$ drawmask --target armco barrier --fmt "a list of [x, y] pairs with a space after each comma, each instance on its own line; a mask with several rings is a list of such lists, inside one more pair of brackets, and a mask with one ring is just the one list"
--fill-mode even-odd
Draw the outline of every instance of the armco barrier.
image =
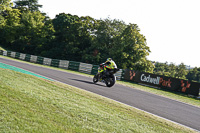
[[7, 51], [3, 51], [3, 55], [6, 56], [7, 56]]
[[122, 71], [124, 70], [121, 69], [116, 73], [115, 74], [117, 80], [121, 80], [122, 75]]
[[26, 53], [25, 60], [26, 61], [30, 62], [31, 55], [27, 54]]
[[200, 83], [192, 82], [187, 81], [185, 80], [174, 78], [164, 76], [160, 75], [151, 74], [151, 73], [140, 72], [136, 72], [133, 70], [128, 70], [128, 68], [125, 72], [124, 79], [126, 80], [133, 81], [138, 83], [145, 84], [152, 86], [161, 88], [163, 89], [175, 91], [184, 93], [196, 96], [199, 96], [200, 84]]
[[124, 80], [125, 71], [126, 70], [122, 69], [121, 76], [121, 80]]
[[36, 63], [37, 61], [37, 56], [31, 55], [30, 58], [30, 62]]
[[55, 67], [59, 67], [60, 60], [56, 59], [52, 59], [51, 62], [51, 66]]
[[68, 69], [76, 71], [80, 70], [79, 69], [80, 62], [70, 61], [69, 60], [69, 64]]
[[69, 61], [65, 60], [60, 60], [59, 64], [59, 68], [68, 69], [69, 65]]
[[92, 67], [93, 65], [92, 64], [80, 63], [79, 70], [79, 72], [90, 74], [91, 74]]
[[10, 57], [11, 57], [11, 51], [7, 51], [7, 56]]
[[94, 75], [98, 72], [98, 67], [100, 66], [96, 65], [93, 65], [92, 69], [91, 74]]
[[21, 60], [25, 60], [25, 58], [26, 54], [20, 53], [20, 55], [19, 59]]
[[48, 58], [44, 58], [43, 62], [43, 66], [44, 65], [50, 66], [51, 64], [52, 59]]
[[16, 52], [11, 52], [11, 55], [9, 55], [13, 58], [15, 58]]
[[16, 52], [15, 57], [16, 59], [20, 59], [20, 53], [18, 52]]
[[44, 57], [38, 56], [37, 55], [37, 59], [36, 63], [39, 64], [43, 64]]

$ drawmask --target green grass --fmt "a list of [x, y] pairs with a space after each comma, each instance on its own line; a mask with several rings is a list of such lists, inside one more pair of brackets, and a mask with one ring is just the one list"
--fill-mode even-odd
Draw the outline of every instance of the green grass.
[[5, 50], [5, 49], [0, 46], [0, 50], [6, 51]]
[[28, 132], [75, 132], [79, 133], [102, 132], [114, 132], [118, 133], [131, 132], [149, 133], [156, 132], [165, 133], [174, 132], [172, 133], [195, 132], [189, 129], [154, 116], [144, 112], [120, 103], [111, 100], [86, 91], [60, 83], [38, 78], [30, 75], [28, 75], [10, 70], [0, 69], [0, 132], [21, 132], [19, 133]]

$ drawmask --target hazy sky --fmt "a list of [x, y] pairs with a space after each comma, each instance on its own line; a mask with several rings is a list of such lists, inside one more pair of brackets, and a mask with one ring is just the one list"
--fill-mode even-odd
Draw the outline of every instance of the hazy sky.
[[84, 16], [90, 16], [96, 19], [103, 19], [107, 18], [123, 20], [126, 24], [133, 23], [138, 25], [140, 29], [142, 34], [147, 38], [147, 44], [150, 48], [151, 52], [148, 58], [149, 60], [163, 62], [174, 63], [177, 65], [183, 62], [183, 63], [192, 67], [200, 67], [200, 0], [97, 0], [43, 0], [39, 0], [38, 3], [44, 6], [40, 10], [48, 14], [49, 18], [55, 18], [55, 15], [62, 13], [69, 13], [73, 15]]

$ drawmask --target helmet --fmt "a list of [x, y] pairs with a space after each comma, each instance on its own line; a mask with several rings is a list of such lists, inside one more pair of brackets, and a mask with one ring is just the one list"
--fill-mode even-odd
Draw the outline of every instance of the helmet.
[[112, 59], [111, 58], [107, 58], [107, 61], [111, 61]]

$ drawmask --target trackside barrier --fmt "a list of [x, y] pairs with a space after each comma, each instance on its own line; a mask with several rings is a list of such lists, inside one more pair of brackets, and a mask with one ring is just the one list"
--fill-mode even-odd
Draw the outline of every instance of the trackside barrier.
[[26, 61], [30, 62], [31, 56], [32, 55], [26, 54], [25, 58], [25, 62]]
[[126, 80], [124, 78], [125, 72], [124, 68], [123, 70], [122, 68], [121, 79], [122, 80]]
[[100, 66], [96, 65], [93, 65], [92, 69], [91, 74], [94, 75], [98, 72], [98, 67]]
[[51, 64], [52, 59], [48, 58], [44, 58], [43, 62], [43, 66], [44, 65], [50, 66]]
[[56, 59], [52, 59], [51, 61], [51, 65], [49, 66], [58, 67], [59, 67], [59, 64], [60, 60]]
[[69, 63], [69, 61], [65, 60], [60, 60], [59, 64], [59, 68], [68, 69]]
[[200, 83], [194, 82], [189, 81], [176, 78], [166, 77], [168, 76], [159, 75], [148, 73], [142, 72], [126, 69], [124, 76], [124, 79], [127, 80], [136, 82], [142, 84], [151, 85], [149, 86], [157, 87], [161, 88], [165, 90], [169, 90], [183, 93], [195, 96], [199, 96], [200, 87]]
[[68, 69], [76, 71], [80, 70], [79, 69], [80, 62], [70, 61], [69, 60], [69, 64]]
[[79, 72], [88, 73], [86, 74], [91, 74], [92, 67], [93, 65], [92, 64], [80, 63], [79, 70]]
[[15, 58], [16, 52], [11, 52], [11, 57], [14, 58]]
[[18, 52], [16, 52], [15, 57], [16, 59], [20, 59], [20, 53]]
[[37, 61], [37, 56], [31, 55], [30, 58], [30, 62], [36, 63]]
[[25, 60], [25, 58], [26, 54], [20, 53], [20, 55], [19, 59], [24, 60]]
[[7, 51], [3, 51], [3, 56], [7, 56]]
[[121, 69], [116, 73], [115, 74], [117, 80], [121, 80], [122, 74], [122, 69]]
[[36, 63], [39, 64], [43, 64], [44, 58], [45, 57], [38, 56], [37, 59]]
[[10, 57], [11, 57], [11, 51], [7, 51], [7, 56]]

